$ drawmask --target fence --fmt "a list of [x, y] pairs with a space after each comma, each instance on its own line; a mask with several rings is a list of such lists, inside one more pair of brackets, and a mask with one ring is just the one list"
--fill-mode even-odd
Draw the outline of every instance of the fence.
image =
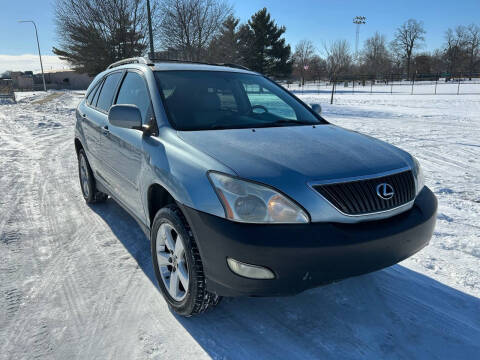
[[415, 74], [410, 80], [406, 80], [404, 75], [400, 74], [387, 74], [380, 76], [368, 75], [355, 75], [338, 77], [334, 80], [322, 80], [313, 82], [309, 82], [304, 85], [296, 84], [291, 81], [283, 81], [283, 85], [292, 92], [299, 94], [327, 93], [340, 94], [366, 94], [364, 93], [376, 94], [435, 95], [449, 95], [480, 94], [480, 73], [473, 74]]

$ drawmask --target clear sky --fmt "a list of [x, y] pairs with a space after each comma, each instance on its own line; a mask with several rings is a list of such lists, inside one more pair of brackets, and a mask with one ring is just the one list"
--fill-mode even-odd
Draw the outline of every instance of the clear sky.
[[[367, 24], [362, 27], [360, 35], [361, 42], [376, 31], [384, 33], [390, 41], [396, 28], [410, 17], [424, 22], [426, 31], [427, 51], [442, 46], [444, 33], [447, 28], [474, 22], [480, 25], [480, 0], [327, 0], [242, 0], [229, 2], [234, 6], [235, 14], [244, 22], [255, 12], [265, 6], [278, 24], [287, 26], [286, 38], [293, 48], [298, 41], [305, 38], [312, 40], [319, 51], [323, 50], [323, 43], [341, 38], [349, 40], [353, 50], [355, 38], [355, 26], [351, 23], [354, 16], [361, 15], [367, 17]], [[52, 47], [56, 45], [56, 40], [53, 10], [54, 0], [0, 0], [0, 72], [16, 57], [1, 57], [3, 55], [37, 54], [33, 26], [29, 24], [18, 24], [17, 20], [22, 19], [35, 20], [38, 24], [42, 53], [46, 55], [52, 55]], [[55, 66], [54, 59], [46, 59], [53, 62], [51, 67]]]

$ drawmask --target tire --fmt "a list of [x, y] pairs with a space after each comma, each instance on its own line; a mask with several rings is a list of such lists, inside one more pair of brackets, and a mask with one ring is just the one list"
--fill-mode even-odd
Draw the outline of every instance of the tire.
[[151, 234], [151, 247], [154, 270], [162, 294], [171, 308], [180, 315], [188, 317], [193, 315], [202, 313], [208, 309], [217, 305], [222, 298], [207, 291], [202, 261], [192, 232], [184, 216], [176, 204], [170, 204], [158, 211], [154, 219]]
[[80, 149], [78, 153], [78, 165], [80, 185], [82, 192], [84, 198], [87, 203], [94, 203], [103, 202], [109, 198], [107, 194], [97, 191], [94, 178], [93, 173], [85, 153], [83, 149]]

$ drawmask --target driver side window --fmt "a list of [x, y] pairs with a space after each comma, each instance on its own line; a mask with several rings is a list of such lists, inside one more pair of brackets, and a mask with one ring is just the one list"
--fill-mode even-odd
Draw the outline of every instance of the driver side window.
[[285, 119], [297, 120], [296, 114], [293, 108], [280, 98], [268, 90], [262, 87], [258, 84], [252, 83], [243, 83], [244, 88], [248, 98], [250, 102], [254, 112], [261, 112], [266, 110], [270, 113]]
[[128, 72], [123, 81], [117, 97], [116, 104], [132, 104], [137, 106], [141, 112], [143, 124], [148, 124], [152, 115], [152, 110], [150, 98], [146, 84], [142, 77], [138, 73], [132, 72]]

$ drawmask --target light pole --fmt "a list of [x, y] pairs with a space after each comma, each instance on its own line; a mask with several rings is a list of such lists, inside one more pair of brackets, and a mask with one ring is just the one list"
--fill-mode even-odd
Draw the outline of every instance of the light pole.
[[151, 55], [148, 57], [151, 58], [153, 60], [155, 57], [153, 39], [152, 25], [151, 14], [150, 2], [151, 1], [147, 0], [147, 4], [146, 2], [147, 7], [148, 27], [149, 32], [150, 52]]
[[364, 16], [357, 16], [353, 19], [353, 23], [356, 24], [356, 36], [355, 53], [355, 57], [357, 61], [358, 59], [358, 47], [359, 41], [360, 25], [365, 24], [366, 24], [366, 17]]
[[47, 91], [46, 86], [42, 60], [39, 42], [38, 35], [37, 27], [34, 21], [30, 20], [20, 20], [19, 23], [31, 23], [34, 25], [37, 43], [38, 50], [41, 68], [44, 91], [46, 92]]

